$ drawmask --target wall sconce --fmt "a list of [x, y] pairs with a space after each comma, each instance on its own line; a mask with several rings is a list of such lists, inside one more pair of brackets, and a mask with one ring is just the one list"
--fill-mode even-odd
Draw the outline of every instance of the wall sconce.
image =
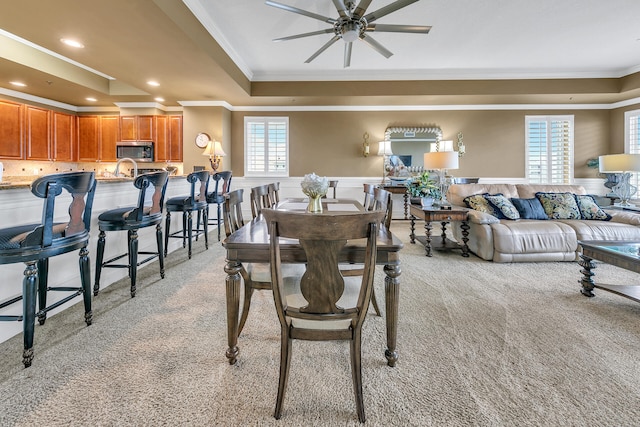
[[205, 156], [209, 156], [209, 159], [212, 170], [215, 172], [218, 168], [222, 157], [226, 155], [222, 147], [220, 142], [214, 139], [213, 141], [209, 141], [202, 155]]
[[463, 133], [461, 132], [459, 132], [457, 136], [458, 140], [457, 142], [458, 152], [458, 156], [461, 157], [465, 155], [466, 149], [463, 140]]
[[362, 152], [364, 157], [368, 157], [368, 156], [370, 153], [370, 146], [368, 141], [369, 135], [366, 131], [363, 136], [364, 140], [362, 144]]

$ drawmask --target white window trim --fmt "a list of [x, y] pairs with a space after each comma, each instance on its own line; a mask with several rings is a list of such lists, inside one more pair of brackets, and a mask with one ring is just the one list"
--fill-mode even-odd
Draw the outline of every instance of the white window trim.
[[[631, 119], [636, 117], [640, 117], [640, 110], [633, 110], [624, 112], [624, 154], [640, 154], [640, 143], [636, 149], [632, 151], [631, 142], [631, 128], [630, 130]], [[636, 173], [631, 173], [630, 180], [629, 180], [632, 185], [640, 188], [640, 173], [634, 172]], [[637, 198], [639, 193], [635, 193], [637, 194], [632, 195], [633, 198]], [[636, 132], [640, 133], [640, 129], [637, 129]]]
[[[545, 121], [550, 122], [553, 120], [567, 120], [570, 124], [570, 138], [569, 145], [570, 143], [569, 158], [569, 169], [568, 183], [571, 184], [574, 182], [574, 169], [575, 163], [574, 159], [575, 145], [574, 141], [575, 139], [574, 115], [525, 115], [525, 176], [528, 182], [530, 178], [529, 171], [529, 150], [529, 122], [534, 121]], [[544, 184], [552, 184], [550, 181]]]
[[[244, 126], [243, 130], [244, 136], [244, 166], [245, 164], [244, 176], [249, 177], [288, 177], [289, 175], [290, 152], [289, 135], [290, 128], [289, 127], [289, 117], [283, 116], [284, 117], [276, 116], [244, 116]], [[248, 122], [253, 122], [262, 121], [266, 122], [270, 120], [275, 120], [284, 121], [286, 124], [286, 156], [285, 169], [281, 171], [275, 172], [263, 171], [265, 172], [253, 172], [248, 170], [249, 158], [248, 159], [249, 154], [247, 136], [247, 126]]]

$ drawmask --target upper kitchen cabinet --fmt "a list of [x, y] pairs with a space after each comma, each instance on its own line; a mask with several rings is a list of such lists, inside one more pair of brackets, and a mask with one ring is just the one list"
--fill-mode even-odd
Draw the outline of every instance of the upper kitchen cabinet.
[[26, 131], [25, 138], [26, 154], [25, 158], [28, 160], [52, 160], [51, 139], [51, 111], [49, 110], [26, 105], [25, 108], [25, 119]]
[[144, 116], [120, 116], [120, 137], [122, 141], [154, 141], [154, 116], [150, 115], [146, 115]]
[[99, 160], [104, 161], [116, 161], [116, 143], [120, 140], [119, 127], [119, 116], [100, 116], [99, 129], [99, 137], [100, 145], [99, 149], [100, 155]]
[[52, 146], [53, 160], [67, 162], [76, 160], [74, 147], [75, 145], [75, 116], [63, 113], [53, 112], [52, 115], [52, 127], [51, 131], [52, 137]]
[[169, 121], [169, 132], [168, 130], [169, 142], [168, 144], [169, 148], [169, 156], [171, 161], [178, 162], [183, 162], [183, 137], [182, 126], [183, 120], [182, 116], [169, 116], [168, 123]]
[[155, 116], [155, 127], [154, 132], [155, 136], [154, 141], [154, 147], [155, 161], [159, 162], [166, 161], [170, 161], [169, 149], [168, 144], [168, 121], [167, 116]]
[[23, 153], [23, 115], [24, 105], [0, 100], [0, 158], [5, 159], [14, 159], [18, 160], [22, 159]]
[[116, 142], [120, 140], [119, 133], [119, 116], [79, 116], [77, 122], [78, 148], [78, 161], [116, 161]]

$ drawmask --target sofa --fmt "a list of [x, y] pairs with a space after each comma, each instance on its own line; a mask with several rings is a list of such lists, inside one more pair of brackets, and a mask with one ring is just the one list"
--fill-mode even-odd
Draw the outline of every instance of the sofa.
[[[629, 211], [609, 209], [602, 210], [582, 186], [576, 185], [496, 184], [453, 184], [448, 188], [447, 199], [452, 205], [469, 207], [468, 226], [468, 249], [482, 259], [501, 262], [576, 261], [579, 252], [578, 240], [640, 240], [640, 214]], [[455, 240], [462, 241], [462, 231], [460, 227], [452, 227], [451, 231]], [[571, 200], [576, 200], [581, 204], [574, 205]], [[574, 209], [578, 205], [578, 214]]]

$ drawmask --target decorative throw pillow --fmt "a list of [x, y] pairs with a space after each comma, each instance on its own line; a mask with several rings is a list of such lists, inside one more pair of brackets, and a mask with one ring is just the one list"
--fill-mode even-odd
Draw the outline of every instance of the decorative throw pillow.
[[591, 195], [575, 195], [576, 200], [582, 219], [591, 220], [602, 220], [607, 221], [611, 219], [612, 217], [600, 208]]
[[581, 215], [574, 194], [570, 193], [555, 193], [537, 192], [536, 196], [540, 201], [547, 215], [551, 219], [581, 219]]
[[507, 197], [501, 194], [495, 195], [485, 195], [485, 197], [493, 207], [500, 211], [505, 218], [515, 220], [520, 218], [519, 212]]
[[464, 199], [465, 204], [471, 209], [486, 213], [495, 216], [499, 218], [503, 218], [501, 212], [493, 207], [485, 197], [486, 194], [477, 194], [475, 195], [469, 196]]
[[541, 203], [538, 198], [524, 199], [516, 198], [512, 198], [511, 201], [515, 207], [518, 211], [522, 219], [526, 219], [547, 220], [548, 217]]

